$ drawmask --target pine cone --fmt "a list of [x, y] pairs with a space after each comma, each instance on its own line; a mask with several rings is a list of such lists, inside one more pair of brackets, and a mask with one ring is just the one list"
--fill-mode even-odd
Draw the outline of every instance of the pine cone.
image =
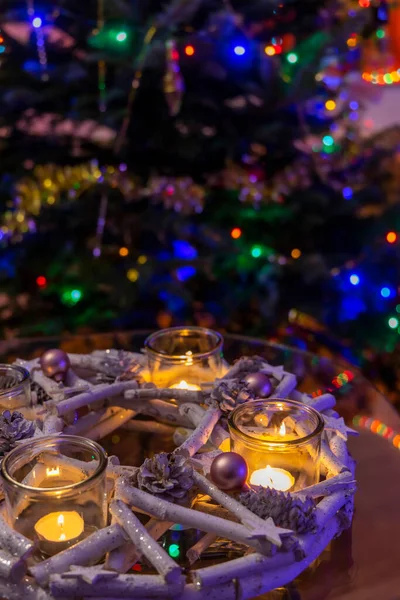
[[191, 465], [187, 463], [186, 458], [178, 454], [172, 454], [163, 452], [151, 458], [147, 458], [139, 470], [137, 477], [138, 487], [143, 490], [157, 495], [166, 500], [175, 501], [186, 497], [193, 484], [193, 470]]
[[11, 414], [9, 410], [5, 410], [0, 416], [0, 455], [4, 456], [8, 452], [16, 446], [16, 442], [25, 439], [33, 437], [35, 430], [35, 422], [26, 420], [21, 413], [16, 411]]
[[222, 412], [229, 413], [237, 406], [251, 400], [254, 400], [256, 397], [255, 393], [249, 388], [245, 382], [230, 380], [232, 381], [222, 381], [213, 388], [208, 403], [212, 405], [216, 403]]
[[315, 502], [312, 498], [306, 497], [293, 496], [289, 493], [282, 492], [269, 488], [265, 488], [257, 486], [248, 491], [241, 493], [238, 498], [241, 503], [258, 516], [264, 519], [270, 518], [271, 516], [276, 526], [292, 530], [298, 533], [312, 532], [315, 528]]
[[38, 404], [42, 404], [46, 401], [50, 400], [51, 398], [43, 388], [36, 382], [32, 382], [31, 385], [31, 392], [33, 392], [36, 394], [37, 402]]

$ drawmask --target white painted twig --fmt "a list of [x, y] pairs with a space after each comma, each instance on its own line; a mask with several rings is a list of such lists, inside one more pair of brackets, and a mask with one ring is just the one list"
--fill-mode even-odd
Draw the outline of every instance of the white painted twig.
[[106, 553], [122, 544], [126, 541], [126, 535], [123, 530], [118, 524], [114, 524], [103, 529], [97, 531], [85, 539], [71, 547], [48, 559], [30, 568], [31, 573], [39, 584], [43, 586], [47, 584], [51, 575], [67, 571], [71, 565], [89, 565], [94, 564], [103, 557]]
[[63, 416], [68, 413], [84, 406], [93, 404], [95, 402], [123, 394], [125, 391], [135, 389], [138, 385], [136, 381], [128, 381], [126, 382], [120, 382], [112, 384], [100, 384], [92, 388], [88, 391], [73, 397], [64, 400], [58, 403], [56, 407], [59, 416]]
[[349, 455], [346, 442], [343, 438], [337, 435], [333, 435], [330, 439], [329, 444], [331, 450], [338, 460], [344, 465], [349, 466]]
[[351, 495], [352, 494], [347, 494], [342, 491], [333, 493], [332, 495], [326, 497], [322, 500], [318, 504], [315, 510], [316, 526], [319, 530], [323, 529], [326, 525], [344, 504]]
[[320, 412], [333, 408], [336, 404], [336, 400], [334, 396], [330, 393], [326, 393], [314, 398], [310, 398], [307, 403], [311, 407]]
[[306, 496], [315, 498], [323, 496], [327, 496], [339, 491], [354, 490], [356, 483], [351, 473], [346, 471], [322, 482], [292, 493], [295, 496]]
[[[191, 403], [185, 403], [179, 406], [179, 411], [181, 415], [185, 415], [193, 424], [196, 428], [198, 426], [206, 411], [202, 406]], [[221, 425], [217, 423], [214, 428], [210, 436], [210, 441], [214, 446], [218, 448], [224, 441], [230, 437], [228, 432], [225, 431]]]
[[235, 522], [239, 522], [239, 519], [237, 518], [225, 508], [205, 501], [200, 501], [193, 504], [193, 509], [203, 513], [208, 514], [222, 518], [227, 520], [231, 520]]
[[25, 561], [19, 557], [13, 556], [4, 550], [0, 549], [0, 577], [8, 578], [11, 582], [15, 583], [19, 582], [24, 576], [26, 574], [27, 568]]
[[217, 517], [203, 514], [198, 512], [167, 501], [151, 495], [141, 490], [128, 486], [123, 481], [118, 487], [118, 497], [127, 503], [154, 517], [164, 520], [172, 521], [190, 527], [194, 527], [206, 532], [212, 532], [222, 537], [226, 538], [255, 547], [260, 552], [269, 552], [270, 548], [270, 543], [254, 539], [248, 529], [241, 524], [233, 523]]
[[73, 577], [73, 570], [67, 576], [59, 575], [53, 575], [50, 579], [50, 591], [54, 597], [78, 598], [85, 597], [92, 598], [106, 595], [108, 599], [117, 598], [119, 599], [126, 598], [177, 598], [183, 588], [183, 584], [167, 584], [161, 576], [157, 575], [147, 575], [139, 574], [119, 575], [114, 573], [115, 577], [92, 582], [85, 581], [80, 575]]
[[63, 420], [55, 415], [50, 415], [43, 421], [43, 435], [50, 435], [62, 432], [64, 427], [64, 423]]
[[191, 421], [186, 417], [180, 414], [177, 405], [170, 402], [155, 399], [151, 400], [140, 400], [133, 402], [122, 397], [119, 397], [112, 400], [114, 405], [126, 408], [133, 408], [139, 413], [143, 415], [149, 416], [172, 425], [180, 425], [186, 427], [191, 427], [192, 425]]
[[111, 433], [120, 427], [135, 416], [136, 412], [133, 410], [124, 409], [120, 409], [108, 418], [100, 422], [96, 425], [90, 429], [86, 431], [85, 436], [93, 440], [98, 440], [103, 438]]
[[25, 578], [20, 583], [14, 583], [7, 579], [0, 578], [0, 597], [9, 600], [54, 600], [47, 592], [36, 585], [31, 579]]
[[178, 402], [195, 402], [200, 403], [204, 401], [204, 395], [202, 391], [198, 391], [173, 388], [149, 388], [133, 389], [125, 392], [125, 398], [130, 401], [158, 399], [163, 400], [174, 400]]
[[[133, 546], [131, 542], [127, 542], [109, 553], [106, 560], [105, 568], [117, 571], [121, 573], [127, 572], [141, 557], [141, 552], [137, 547]], [[157, 540], [175, 524], [172, 522], [162, 521], [152, 518], [146, 523], [145, 528], [155, 541]]]
[[336, 475], [345, 471], [349, 471], [348, 467], [340, 462], [340, 461], [333, 453], [330, 449], [328, 443], [324, 440], [322, 440], [321, 445], [321, 463], [326, 469], [329, 474]]
[[103, 407], [96, 411], [92, 411], [78, 419], [74, 424], [65, 427], [64, 432], [65, 434], [74, 435], [81, 435], [85, 432], [93, 427], [99, 423], [105, 420], [114, 414], [118, 411], [117, 407]]
[[210, 408], [204, 415], [197, 427], [190, 436], [175, 452], [190, 457], [194, 456], [199, 450], [208, 440], [221, 415], [221, 412], [219, 408]]
[[127, 506], [121, 500], [114, 500], [110, 506], [110, 512], [117, 522], [125, 531], [134, 545], [149, 561], [164, 578], [167, 583], [178, 583], [182, 577], [182, 570], [179, 566], [156, 541]]
[[261, 537], [263, 535], [273, 544], [279, 547], [282, 545], [280, 534], [289, 533], [289, 531], [276, 527], [271, 519], [265, 520], [260, 518], [232, 497], [221, 490], [214, 484], [208, 480], [202, 475], [194, 470], [193, 475], [194, 481], [201, 491], [209, 495], [222, 506], [231, 512], [252, 532], [257, 532], [257, 536]]
[[207, 533], [195, 544], [186, 552], [186, 556], [188, 560], [190, 565], [193, 565], [200, 557], [203, 552], [217, 539], [217, 535], [213, 533]]
[[297, 380], [295, 375], [290, 373], [285, 373], [283, 378], [275, 389], [273, 393], [273, 398], [287, 398], [292, 391], [297, 385]]
[[0, 547], [11, 555], [25, 559], [34, 551], [34, 543], [10, 527], [6, 522], [2, 516], [0, 516]]

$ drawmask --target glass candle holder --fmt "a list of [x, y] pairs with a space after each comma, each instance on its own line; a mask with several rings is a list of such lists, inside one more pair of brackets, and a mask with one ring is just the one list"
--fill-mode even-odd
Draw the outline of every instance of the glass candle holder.
[[7, 410], [17, 410], [23, 407], [27, 407], [31, 405], [31, 384], [29, 371], [23, 367], [14, 365], [0, 364], [0, 412]]
[[105, 452], [97, 443], [85, 438], [65, 435], [59, 436], [40, 437], [20, 444], [3, 459], [1, 468], [8, 518], [14, 529], [37, 543], [38, 550], [42, 556], [51, 556], [71, 546], [106, 525], [107, 510], [106, 499], [106, 472], [107, 460]]
[[239, 406], [233, 410], [229, 418], [229, 427], [231, 438], [231, 450], [243, 456], [247, 462], [249, 471], [248, 483], [273, 488], [280, 491], [297, 491], [318, 482], [320, 473], [320, 454], [321, 440], [324, 424], [323, 419], [317, 411], [306, 405], [292, 400], [268, 399], [248, 402]]
[[223, 338], [219, 333], [209, 329], [198, 327], [174, 327], [155, 332], [146, 339], [145, 344], [149, 367], [151, 381], [159, 387], [170, 387], [184, 389], [200, 390], [200, 383], [212, 381], [221, 374], [222, 362], [222, 356]]

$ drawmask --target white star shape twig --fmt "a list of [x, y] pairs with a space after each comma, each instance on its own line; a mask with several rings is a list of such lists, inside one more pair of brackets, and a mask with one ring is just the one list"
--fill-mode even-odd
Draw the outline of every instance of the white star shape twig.
[[347, 442], [348, 435], [359, 435], [359, 433], [346, 425], [342, 417], [336, 418], [330, 417], [323, 415], [323, 418], [325, 422], [325, 430], [330, 431], [334, 431], [340, 437]]
[[76, 565], [70, 565], [70, 571], [63, 573], [61, 577], [68, 579], [73, 579], [77, 578], [81, 579], [87, 583], [92, 584], [96, 584], [102, 581], [108, 581], [117, 577], [118, 577], [118, 573], [114, 571], [107, 571], [98, 566], [84, 567]]

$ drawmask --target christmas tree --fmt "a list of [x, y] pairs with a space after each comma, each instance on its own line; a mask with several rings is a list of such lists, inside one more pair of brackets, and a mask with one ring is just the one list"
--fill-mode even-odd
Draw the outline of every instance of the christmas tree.
[[[364, 0], [332, 4], [314, 0], [299, 2], [192, 0], [120, 0], [80, 3], [73, 1], [8, 3], [1, 23], [1, 220], [0, 323], [5, 337], [193, 323], [247, 334], [296, 336], [305, 330], [334, 342], [344, 355], [371, 360], [395, 348], [397, 341], [398, 234], [397, 183], [399, 131], [395, 128], [366, 139], [360, 127], [363, 103], [373, 83], [396, 84], [400, 77], [389, 35], [396, 23]], [[384, 52], [391, 57], [385, 72], [370, 70], [371, 48]]]

